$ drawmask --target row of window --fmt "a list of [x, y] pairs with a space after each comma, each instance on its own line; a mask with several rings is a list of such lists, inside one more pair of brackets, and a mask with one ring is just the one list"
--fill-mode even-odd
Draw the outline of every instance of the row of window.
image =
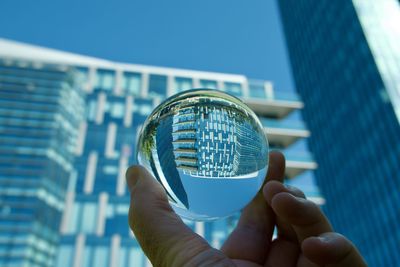
[[[105, 113], [109, 113], [111, 117], [116, 119], [120, 119], [124, 118], [126, 110], [126, 106], [124, 102], [106, 102], [104, 106], [104, 111]], [[154, 104], [145, 103], [141, 104], [135, 102], [135, 103], [132, 107], [131, 113], [138, 113], [147, 117], [151, 112], [155, 106]], [[87, 115], [87, 119], [90, 121], [94, 121], [96, 118], [98, 104], [96, 100], [92, 100], [88, 102]]]
[[[217, 81], [213, 80], [200, 79], [198, 85], [194, 84], [193, 79], [188, 77], [174, 77], [173, 86], [174, 93], [190, 89], [196, 87], [212, 89], [220, 89], [238, 97], [243, 96], [243, 89], [242, 84], [233, 82], [224, 82], [221, 89]], [[140, 95], [142, 90], [143, 82], [142, 74], [138, 73], [124, 72], [122, 75], [122, 80], [120, 85], [120, 88], [128, 94], [136, 95]], [[149, 96], [162, 97], [167, 95], [168, 80], [166, 75], [162, 75], [150, 74], [149, 77], [148, 86]], [[101, 69], [96, 72], [94, 87], [100, 89], [108, 91], [113, 90], [117, 83], [116, 80], [116, 71], [104, 70]], [[257, 82], [250, 81], [249, 90], [250, 97], [260, 97], [264, 98], [267, 96], [264, 84], [264, 82], [255, 81]], [[83, 80], [87, 80], [87, 73], [83, 72]]]
[[[108, 246], [86, 246], [81, 253], [81, 257], [78, 259], [80, 262], [79, 266], [87, 266], [106, 267], [110, 266], [110, 262], [112, 261], [111, 265], [116, 267], [141, 266], [146, 266], [146, 259], [139, 247], [120, 247], [117, 252], [117, 255], [111, 259], [111, 248]], [[64, 267], [65, 266], [73, 266], [74, 262], [76, 259], [74, 246], [69, 246], [65, 245], [59, 249], [58, 254], [56, 261], [56, 266]]]
[[124, 204], [108, 203], [105, 209], [104, 217], [99, 218], [101, 215], [99, 203], [95, 202], [76, 202], [73, 207], [67, 231], [74, 234], [78, 232], [89, 234], [95, 234], [97, 230], [99, 220], [104, 220], [105, 227], [104, 232], [105, 235], [109, 235], [119, 233], [125, 236], [129, 236], [129, 229], [127, 223], [127, 217], [129, 206]]

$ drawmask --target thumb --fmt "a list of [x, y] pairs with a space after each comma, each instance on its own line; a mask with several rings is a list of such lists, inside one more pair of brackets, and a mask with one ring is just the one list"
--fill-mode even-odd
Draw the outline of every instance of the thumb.
[[357, 249], [350, 241], [343, 236], [337, 233], [332, 232], [328, 232], [320, 235], [316, 237], [310, 237], [304, 240], [301, 246], [303, 252], [308, 259], [322, 266], [328, 265], [334, 267], [367, 267], [366, 263]]
[[127, 184], [131, 193], [131, 197], [129, 213], [129, 224], [144, 252], [147, 256], [154, 266], [174, 266], [193, 265], [193, 261], [198, 260], [206, 255], [208, 257], [216, 253], [203, 238], [196, 234], [187, 226], [183, 222], [175, 213], [169, 203], [165, 192], [161, 185], [157, 182], [145, 168], [140, 166], [129, 167], [126, 173]]

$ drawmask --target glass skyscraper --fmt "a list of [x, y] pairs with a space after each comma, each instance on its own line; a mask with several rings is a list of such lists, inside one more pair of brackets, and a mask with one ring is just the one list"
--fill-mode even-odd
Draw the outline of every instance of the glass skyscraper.
[[336, 230], [348, 236], [358, 247], [370, 266], [400, 266], [399, 246], [400, 242], [400, 229], [397, 222], [400, 217], [400, 64], [400, 9], [399, 2], [395, 0], [311, 1], [284, 0], [278, 1], [296, 86], [305, 104], [303, 111], [304, 118], [313, 134], [309, 143], [319, 165], [315, 173], [318, 184], [327, 201], [324, 207]]
[[[0, 56], [1, 60], [0, 79], [0, 147], [1, 151], [0, 174], [0, 266], [73, 266], [120, 267], [149, 265], [128, 226], [127, 217], [130, 199], [125, 183], [125, 172], [127, 167], [136, 162], [136, 142], [142, 125], [149, 114], [164, 98], [178, 92], [192, 88], [212, 88], [222, 90], [241, 98], [259, 115], [271, 147], [281, 149], [287, 157], [286, 181], [303, 189], [309, 198], [322, 205], [324, 201], [313, 181], [313, 172], [317, 165], [307, 150], [306, 139], [310, 135], [299, 115], [299, 110], [303, 108], [303, 104], [295, 93], [277, 91], [269, 81], [251, 80], [242, 75], [237, 75], [118, 63], [0, 39]], [[186, 223], [216, 247], [220, 246], [234, 226], [237, 216], [208, 223], [186, 221]], [[42, 161], [32, 151], [40, 145], [48, 149]], [[43, 185], [28, 182], [32, 173], [36, 173]], [[53, 145], [57, 151], [47, 152]], [[37, 115], [42, 121], [34, 121]], [[32, 192], [31, 199], [25, 194]], [[176, 147], [176, 153], [183, 152]], [[47, 191], [56, 193], [49, 196]], [[49, 126], [43, 121], [47, 118]]]
[[74, 78], [76, 71], [71, 67], [30, 62], [7, 58], [0, 58], [0, 266], [53, 266], [59, 243], [59, 227], [63, 212], [64, 203], [69, 182], [74, 170], [74, 149], [78, 133], [78, 127], [84, 118], [84, 101], [83, 94]]

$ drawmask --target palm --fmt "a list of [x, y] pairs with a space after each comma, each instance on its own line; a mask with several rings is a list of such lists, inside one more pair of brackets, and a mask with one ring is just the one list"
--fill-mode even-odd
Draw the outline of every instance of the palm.
[[[303, 264], [304, 258], [300, 253], [301, 249], [297, 234], [291, 224], [284, 221], [281, 217], [277, 216], [272, 207], [272, 198], [279, 193], [287, 192], [299, 197], [304, 197], [303, 193], [297, 190], [284, 188], [282, 184], [277, 183], [283, 181], [285, 167], [283, 158], [279, 155], [271, 157], [271, 163], [267, 176], [269, 181], [274, 180], [279, 182], [273, 182], [272, 188], [259, 193], [247, 207], [243, 211], [237, 227], [228, 238], [221, 250], [239, 266], [313, 266]], [[274, 229], [278, 229], [278, 237], [273, 240], [273, 233]], [[287, 200], [283, 199], [285, 204], [289, 204]]]
[[[289, 267], [296, 266], [300, 267], [304, 266], [315, 266], [304, 257], [301, 253], [300, 247], [296, 241], [294, 242], [283, 239], [275, 239], [267, 248], [267, 252], [264, 259], [260, 258], [258, 261], [250, 260], [244, 260], [232, 259], [236, 266], [241, 267], [255, 267], [272, 266], [276, 267], [281, 266], [285, 266]], [[253, 255], [246, 255], [250, 257]]]
[[[237, 227], [228, 238], [221, 250], [224, 254], [231, 258], [236, 265], [245, 267], [256, 266], [297, 266], [301, 267], [310, 266], [316, 266], [301, 254], [301, 247], [295, 230], [290, 224], [285, 222], [275, 214], [271, 207], [266, 203], [261, 193], [253, 201], [243, 212]], [[275, 240], [271, 237], [276, 226], [279, 234]], [[284, 190], [279, 184], [275, 184], [273, 190]], [[299, 192], [293, 192], [300, 195]]]
[[[283, 155], [273, 151], [270, 155], [270, 164], [267, 176], [267, 183], [247, 207], [243, 210], [237, 226], [220, 250], [212, 249], [205, 240], [192, 232], [172, 210], [164, 190], [148, 172], [142, 167], [129, 168], [127, 172], [127, 181], [131, 194], [131, 203], [129, 213], [129, 224], [141, 246], [143, 250], [155, 266], [229, 266], [252, 267], [260, 266], [277, 267], [309, 267], [330, 265], [334, 267], [355, 266], [366, 266], [363, 260], [354, 246], [342, 236], [332, 232], [332, 227], [327, 219], [315, 204], [305, 199], [303, 193], [297, 189], [285, 187], [282, 183], [285, 169], [285, 163]], [[278, 238], [272, 239], [275, 227], [278, 231]]]

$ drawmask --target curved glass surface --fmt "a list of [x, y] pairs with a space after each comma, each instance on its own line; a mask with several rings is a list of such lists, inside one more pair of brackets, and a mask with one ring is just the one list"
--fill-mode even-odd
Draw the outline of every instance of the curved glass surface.
[[252, 110], [237, 98], [219, 91], [204, 89], [195, 89], [174, 95], [159, 105], [146, 120], [138, 140], [138, 162], [147, 168], [166, 190], [171, 204], [176, 212], [181, 216], [187, 219], [198, 220], [210, 220], [231, 215], [245, 206], [255, 195], [262, 185], [267, 170], [268, 160], [268, 143], [259, 120]]

